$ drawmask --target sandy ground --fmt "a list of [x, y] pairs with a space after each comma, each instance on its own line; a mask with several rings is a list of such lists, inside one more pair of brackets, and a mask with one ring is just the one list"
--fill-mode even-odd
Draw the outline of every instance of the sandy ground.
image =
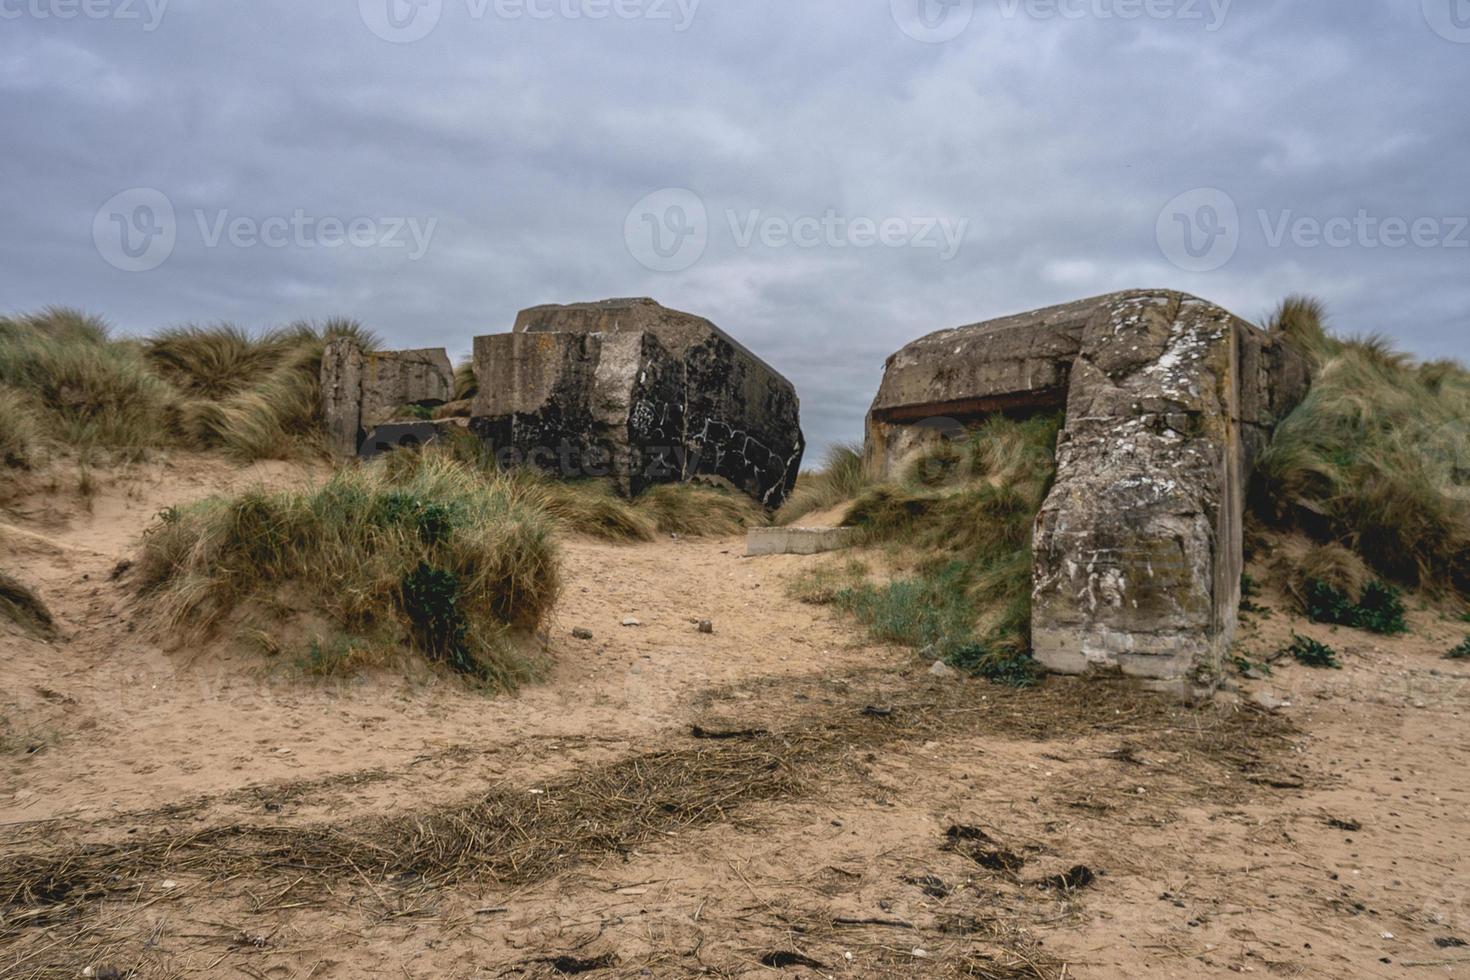
[[[186, 457], [93, 475], [87, 496], [72, 475], [34, 483], [0, 510], [0, 554], [49, 601], [62, 633], [45, 643], [0, 625], [0, 976], [270, 977], [763, 976], [1191, 977], [1247, 973], [1309, 977], [1396, 977], [1470, 974], [1467, 740], [1470, 664], [1440, 659], [1470, 628], [1418, 609], [1410, 637], [1388, 639], [1294, 622], [1278, 599], [1248, 619], [1241, 650], [1258, 660], [1297, 630], [1328, 641], [1344, 656], [1341, 672], [1280, 663], [1266, 680], [1235, 679], [1216, 704], [1189, 710], [1107, 684], [1057, 680], [1032, 693], [931, 676], [910, 652], [869, 646], [839, 614], [790, 599], [785, 581], [829, 557], [744, 559], [741, 540], [670, 540], [637, 547], [566, 541], [567, 588], [547, 638], [553, 674], [513, 696], [488, 697], [426, 672], [324, 684], [222, 641], [165, 651], [140, 626], [124, 585], [110, 578], [157, 510], [234, 484], [307, 480], [319, 475], [277, 463], [243, 472], [215, 461]], [[392, 829], [447, 828], [478, 799], [521, 822], [440, 877], [392, 852], [345, 874], [326, 852]], [[701, 782], [731, 795], [692, 809], [679, 792]], [[3, 882], [48, 880], [44, 894], [10, 895]], [[321, 861], [302, 843], [328, 839]]]

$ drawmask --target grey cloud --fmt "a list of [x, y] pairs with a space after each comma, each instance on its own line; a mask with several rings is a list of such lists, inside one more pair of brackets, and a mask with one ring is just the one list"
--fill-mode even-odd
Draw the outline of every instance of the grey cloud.
[[[1169, 286], [1193, 291], [1253, 317], [1289, 290], [1323, 295], [1344, 331], [1383, 330], [1423, 356], [1460, 355], [1470, 297], [1470, 248], [1271, 247], [1257, 216], [1442, 218], [1469, 214], [1470, 117], [1461, 108], [1470, 73], [1470, 46], [1436, 34], [1420, 3], [1373, 0], [1331, 5], [1235, 0], [1218, 31], [1181, 19], [1031, 16], [1006, 0], [977, 0], [970, 26], [948, 43], [925, 44], [902, 33], [886, 0], [702, 0], [687, 32], [650, 19], [474, 19], [465, 0], [445, 0], [435, 30], [418, 42], [394, 45], [372, 34], [354, 2], [225, 4], [172, 0], [155, 31], [125, 20], [0, 19], [0, 114], [8, 150], [0, 161], [0, 307], [16, 311], [59, 302], [99, 311], [130, 332], [183, 321], [231, 320], [260, 327], [300, 317], [354, 315], [395, 342], [441, 344], [462, 353], [474, 333], [505, 328], [524, 305], [643, 294], [714, 318], [797, 382], [813, 447], [856, 437], [886, 354], [929, 330], [1126, 286]], [[968, 238], [953, 261], [912, 248], [738, 247], [723, 216], [755, 210], [788, 222], [831, 211], [850, 217], [969, 219]], [[424, 257], [382, 248], [208, 247], [196, 228], [195, 211], [264, 220], [300, 209], [315, 217], [437, 220]], [[691, 268], [661, 274], [641, 266], [624, 241], [624, 218], [642, 196], [672, 186], [695, 190], [710, 213], [709, 246]], [[93, 218], [102, 202], [134, 186], [162, 189], [178, 212], [178, 244], [151, 272], [119, 272], [93, 247]], [[1155, 234], [1161, 208], [1194, 188], [1220, 188], [1239, 207], [1239, 249], [1220, 269], [1189, 273], [1168, 261]], [[1120, 9], [1118, 0], [1088, 0], [1068, 10]]]

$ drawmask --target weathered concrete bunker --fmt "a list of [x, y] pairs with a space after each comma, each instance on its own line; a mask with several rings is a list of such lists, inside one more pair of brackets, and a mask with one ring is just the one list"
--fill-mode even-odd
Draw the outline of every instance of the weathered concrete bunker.
[[1123, 292], [931, 334], [893, 354], [867, 420], [865, 463], [878, 479], [895, 475], [918, 450], [994, 413], [1066, 412], [1057, 447], [1058, 474], [1034, 527], [1032, 640], [1036, 658], [1049, 669], [1069, 674], [1107, 668], [1176, 689], [1210, 681], [1236, 630], [1240, 589], [1244, 487], [1255, 458], [1277, 423], [1306, 393], [1307, 368], [1296, 352], [1221, 308], [1193, 296], [1165, 290]]
[[707, 319], [663, 307], [651, 299], [613, 299], [599, 302], [535, 307], [520, 312], [511, 333], [475, 338], [474, 362], [478, 388], [469, 425], [503, 461], [532, 465], [568, 477], [611, 477], [624, 494], [637, 494], [651, 484], [709, 478], [739, 488], [769, 508], [781, 505], [794, 484], [804, 449], [797, 396], [792, 384]]

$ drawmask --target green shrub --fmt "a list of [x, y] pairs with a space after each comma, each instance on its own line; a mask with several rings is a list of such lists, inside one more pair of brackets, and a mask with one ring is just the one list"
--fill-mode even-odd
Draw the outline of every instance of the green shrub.
[[996, 651], [982, 645], [969, 645], [954, 651], [945, 661], [951, 666], [998, 684], [1020, 688], [1031, 687], [1040, 683], [1043, 673], [1038, 663], [1028, 654], [1011, 650]]
[[1356, 611], [1356, 627], [1376, 633], [1388, 635], [1407, 632], [1406, 609], [1399, 589], [1376, 580], [1368, 583], [1359, 599]]
[[853, 589], [861, 585], [871, 570], [867, 563], [859, 559], [850, 558], [843, 561], [826, 563], [808, 568], [799, 573], [788, 582], [786, 591], [789, 596], [803, 603], [814, 605], [829, 605], [834, 603], [845, 590]]
[[1457, 660], [1463, 660], [1470, 659], [1470, 636], [1467, 636], [1462, 642], [1448, 652], [1445, 656], [1446, 659]]
[[[283, 626], [292, 611], [330, 620], [356, 661], [385, 660], [403, 645], [464, 672], [506, 687], [531, 675], [534, 666], [506, 642], [510, 630], [529, 632], [541, 626], [558, 593], [559, 561], [546, 514], [510, 478], [476, 471], [442, 455], [403, 453], [392, 468], [380, 463], [340, 471], [319, 489], [277, 492], [254, 490], [165, 511], [145, 536], [138, 575], [145, 601], [161, 624], [183, 632], [210, 630], [235, 612], [262, 606], [268, 627]], [[316, 661], [339, 662], [319, 647]]]
[[298, 667], [307, 675], [325, 678], [343, 677], [354, 673], [362, 666], [372, 661], [372, 655], [366, 644], [360, 639], [339, 633], [325, 637], [315, 636], [308, 642], [306, 654], [298, 660]]
[[426, 561], [421, 563], [402, 580], [402, 606], [409, 619], [417, 646], [433, 659], [447, 663], [458, 672], [484, 677], [485, 667], [475, 658], [469, 636], [470, 625], [463, 608], [464, 599], [461, 590], [459, 577], [453, 571], [432, 567]]
[[1314, 579], [1308, 581], [1304, 601], [1305, 611], [1313, 621], [1362, 629], [1381, 634], [1394, 634], [1407, 632], [1406, 611], [1400, 590], [1375, 580], [1368, 582], [1356, 600], [1349, 594], [1323, 581]]
[[1292, 643], [1283, 651], [1283, 655], [1289, 655], [1305, 666], [1322, 669], [1340, 669], [1341, 665], [1334, 650], [1325, 644], [1310, 638], [1293, 634]]

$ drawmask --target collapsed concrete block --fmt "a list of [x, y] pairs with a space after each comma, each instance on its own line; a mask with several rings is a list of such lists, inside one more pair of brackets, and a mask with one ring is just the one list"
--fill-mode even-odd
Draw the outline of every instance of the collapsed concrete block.
[[463, 420], [448, 420], [400, 422], [389, 422], [375, 427], [366, 434], [358, 450], [358, 457], [366, 461], [400, 448], [417, 448], [435, 443], [447, 434], [462, 428], [458, 423]]
[[329, 450], [337, 457], [350, 457], [356, 453], [362, 433], [361, 418], [361, 405], [362, 351], [356, 343], [350, 339], [340, 338], [331, 341], [327, 344], [322, 357], [320, 382], [323, 402], [323, 422]]
[[805, 444], [799, 427], [799, 403], [792, 384], [706, 319], [663, 307], [650, 299], [625, 299], [561, 306], [543, 306], [521, 311], [512, 333], [475, 339], [475, 364], [479, 388], [470, 425], [495, 451], [570, 477], [611, 476], [624, 493], [636, 494], [652, 483], [721, 478], [769, 507], [778, 507], [793, 487]]
[[775, 555], [813, 555], [852, 547], [856, 542], [858, 529], [846, 527], [811, 528], [791, 527], [750, 528], [747, 533], [747, 557]]
[[624, 493], [634, 496], [651, 484], [676, 478], [680, 467], [672, 451], [679, 443], [684, 427], [681, 370], [656, 337], [650, 334], [538, 334], [512, 333], [475, 338], [474, 355], [479, 386], [470, 422], [471, 431], [482, 438], [501, 465], [528, 465], [569, 478], [611, 478]]
[[1113, 669], [1179, 690], [1214, 677], [1235, 630], [1239, 598], [1244, 488], [1252, 463], [1277, 423], [1306, 393], [1306, 366], [1291, 349], [1220, 308], [1185, 294], [1162, 290], [1119, 293], [931, 335], [895, 354], [869, 417], [865, 459], [877, 477], [897, 476], [915, 449], [997, 412], [1024, 413], [1065, 408], [1057, 449], [1058, 477], [1038, 516], [1033, 539], [1032, 643], [1036, 659], [1055, 672]]
[[330, 451], [339, 456], [356, 455], [366, 432], [396, 419], [405, 406], [437, 407], [453, 398], [453, 368], [444, 349], [366, 352], [351, 338], [338, 338], [328, 342], [322, 358], [321, 379], [324, 424]]

